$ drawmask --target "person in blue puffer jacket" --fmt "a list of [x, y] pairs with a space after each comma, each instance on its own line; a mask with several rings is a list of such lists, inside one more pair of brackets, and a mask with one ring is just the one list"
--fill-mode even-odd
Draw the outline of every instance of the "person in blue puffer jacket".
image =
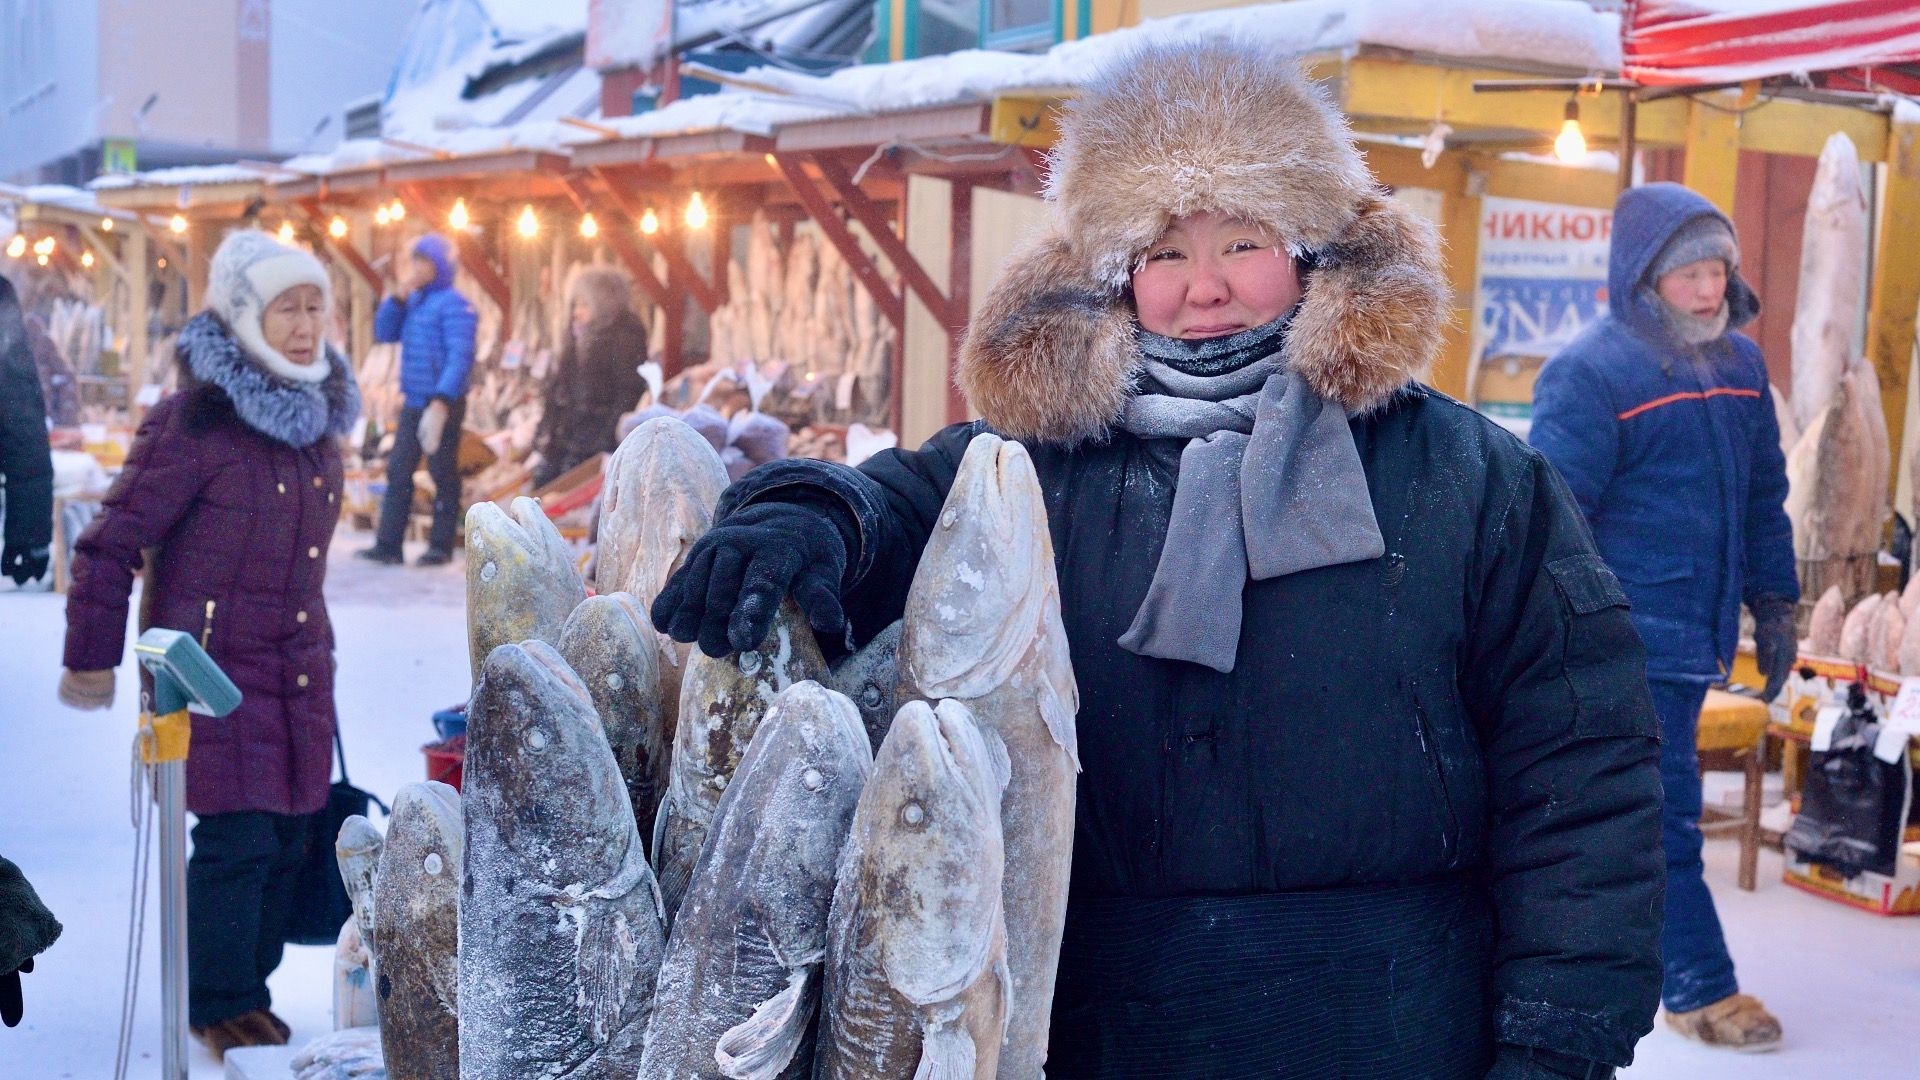
[[398, 564], [403, 561], [402, 544], [414, 496], [413, 475], [424, 452], [436, 490], [428, 549], [418, 560], [419, 565], [439, 565], [450, 561], [461, 498], [457, 454], [470, 373], [475, 353], [476, 315], [472, 304], [455, 288], [456, 254], [450, 239], [429, 233], [414, 244], [411, 258], [400, 268], [400, 278], [376, 311], [374, 329], [376, 342], [401, 344], [401, 383], [404, 401], [388, 466], [388, 480], [374, 546], [358, 554], [379, 563]]
[[1692, 1039], [1743, 1050], [1768, 1049], [1780, 1040], [1780, 1025], [1755, 998], [1741, 993], [1703, 873], [1700, 815], [1703, 801], [1696, 746], [1698, 717], [1708, 684], [1726, 679], [1735, 652], [1741, 603], [1755, 615], [1757, 656], [1770, 701], [1784, 683], [1796, 655], [1794, 608], [1799, 595], [1790, 524], [1783, 507], [1788, 485], [1767, 372], [1758, 345], [1734, 331], [1758, 316], [1758, 300], [1738, 273], [1738, 250], [1730, 221], [1699, 194], [1675, 183], [1654, 183], [1622, 193], [1614, 213], [1607, 313], [1546, 363], [1536, 384], [1530, 440], [1560, 471], [1586, 515], [1600, 553], [1622, 582], [1646, 648], [1650, 685], [1662, 733], [1663, 837], [1667, 867], [1663, 998], [1669, 1025]]

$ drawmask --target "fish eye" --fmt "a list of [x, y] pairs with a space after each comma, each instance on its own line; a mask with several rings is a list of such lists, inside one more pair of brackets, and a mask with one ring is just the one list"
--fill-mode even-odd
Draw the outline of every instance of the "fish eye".
[[437, 876], [442, 872], [444, 865], [442, 858], [437, 852], [429, 852], [424, 859], [424, 870], [428, 875]]
[[899, 813], [902, 823], [910, 827], [917, 827], [924, 823], [926, 815], [923, 805], [916, 801], [908, 801]]
[[526, 732], [525, 741], [528, 748], [536, 753], [543, 752], [549, 742], [549, 737], [544, 729], [537, 727], [533, 727]]
[[826, 777], [819, 769], [810, 767], [803, 772], [801, 779], [802, 784], [807, 790], [816, 792], [822, 789], [826, 783]]
[[497, 563], [489, 559], [482, 567], [480, 571], [480, 577], [482, 581], [488, 583], [492, 582], [498, 573]]
[[958, 523], [959, 512], [957, 508], [949, 507], [942, 515], [939, 522], [940, 529], [951, 529]]
[[869, 682], [862, 687], [860, 698], [861, 704], [870, 709], [879, 707], [882, 703], [882, 691], [877, 684]]
[[623, 687], [624, 681], [622, 675], [618, 672], [611, 672], [605, 678], [605, 684], [609, 689], [617, 691]]
[[739, 653], [738, 666], [743, 673], [749, 676], [757, 674], [762, 665], [762, 658], [759, 652], [754, 650]]

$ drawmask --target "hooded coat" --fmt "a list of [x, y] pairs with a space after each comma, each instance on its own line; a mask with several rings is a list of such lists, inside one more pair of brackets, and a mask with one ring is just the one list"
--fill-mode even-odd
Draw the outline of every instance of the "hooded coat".
[[132, 577], [147, 567], [142, 624], [191, 632], [242, 692], [242, 703], [225, 718], [192, 717], [192, 747], [186, 769], [187, 809], [201, 816], [241, 811], [306, 815], [325, 804], [332, 770], [334, 640], [323, 595], [326, 556], [339, 515], [342, 467], [338, 441], [359, 414], [359, 392], [343, 357], [327, 349], [331, 373], [323, 383], [297, 386], [271, 376], [248, 358], [235, 336], [210, 312], [191, 320], [179, 336], [180, 391], [157, 403], [141, 424], [123, 470], [104, 499], [104, 511], [77, 540], [64, 661], [74, 671], [116, 668], [123, 656]]
[[465, 398], [475, 354], [477, 318], [472, 304], [454, 287], [457, 266], [454, 248], [445, 238], [431, 233], [418, 240], [413, 251], [433, 263], [436, 275], [430, 282], [407, 297], [386, 297], [375, 312], [374, 339], [382, 343], [401, 343], [401, 388], [406, 407], [423, 408], [436, 397], [451, 403]]
[[620, 416], [634, 408], [647, 387], [637, 368], [648, 359], [648, 328], [631, 308], [628, 280], [618, 269], [591, 266], [577, 272], [568, 289], [568, 312], [576, 302], [585, 302], [592, 311], [587, 325], [580, 332], [569, 332], [557, 363], [545, 386], [543, 411], [535, 443], [545, 460], [543, 471], [553, 477], [603, 451], [615, 449]]
[[1723, 680], [1735, 654], [1740, 604], [1766, 596], [1799, 599], [1790, 523], [1783, 506], [1788, 486], [1765, 365], [1757, 344], [1733, 330], [1752, 321], [1760, 311], [1757, 297], [1736, 271], [1727, 279], [1728, 333], [1698, 348], [1681, 344], [1666, 327], [1649, 269], [1676, 231], [1691, 221], [1708, 216], [1726, 220], [1705, 198], [1675, 183], [1655, 183], [1623, 193], [1615, 210], [1609, 272], [1608, 312], [1548, 361], [1536, 382], [1530, 440], [1557, 468], [1581, 506], [1600, 550], [1633, 602], [1633, 620], [1646, 646], [1651, 676], [1694, 681]]
[[0, 495], [0, 512], [4, 517], [4, 546], [32, 550], [48, 547], [52, 539], [53, 471], [47, 427], [47, 413], [34, 360], [28, 327], [12, 283], [0, 276]]
[[[969, 326], [958, 377], [983, 420], [944, 429], [918, 451], [883, 451], [857, 469], [801, 459], [762, 466], [726, 492], [715, 519], [766, 499], [842, 506], [851, 550], [842, 592], [858, 643], [900, 617], [915, 567], [973, 434], [990, 429], [1028, 446], [1044, 495], [1081, 708], [1075, 857], [1047, 1073], [1061, 1077], [1314, 1075], [1480, 1077], [1498, 1042], [1625, 1066], [1658, 1004], [1661, 883], [1656, 728], [1625, 594], [1599, 556], [1566, 487], [1543, 457], [1468, 409], [1417, 382], [1436, 351], [1448, 304], [1433, 231], [1376, 192], [1335, 113], [1279, 61], [1249, 63], [1231, 47], [1152, 51], [1078, 101], [1055, 166], [1057, 227], [1012, 259]], [[1314, 266], [1282, 353], [1321, 396], [1345, 405], [1387, 554], [1247, 584], [1237, 664], [1231, 672], [1137, 655], [1118, 646], [1154, 575], [1170, 515], [1183, 441], [1137, 437], [1114, 426], [1140, 364], [1126, 270], [1173, 216], [1205, 208], [1269, 225]]]

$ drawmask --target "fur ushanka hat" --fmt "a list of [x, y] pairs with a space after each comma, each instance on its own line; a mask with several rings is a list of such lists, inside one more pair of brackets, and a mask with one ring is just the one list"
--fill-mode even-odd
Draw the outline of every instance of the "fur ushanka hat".
[[1069, 443], [1103, 436], [1130, 394], [1139, 362], [1130, 281], [1139, 260], [1176, 217], [1210, 210], [1266, 227], [1295, 255], [1313, 265], [1283, 351], [1320, 395], [1358, 413], [1376, 408], [1424, 373], [1438, 350], [1449, 304], [1437, 239], [1431, 225], [1389, 200], [1373, 180], [1339, 111], [1301, 75], [1296, 60], [1255, 47], [1216, 40], [1148, 46], [1109, 66], [1065, 112], [1046, 193], [1054, 211], [1050, 228], [1011, 259], [968, 327], [957, 376], [972, 405], [995, 429], [1010, 437]]
[[331, 280], [322, 264], [309, 252], [283, 243], [258, 229], [242, 229], [229, 234], [217, 248], [210, 265], [206, 302], [208, 309], [218, 315], [244, 347], [246, 353], [269, 372], [290, 382], [312, 384], [323, 382], [332, 371], [323, 348], [317, 348], [312, 361], [298, 365], [268, 344], [261, 321], [268, 306], [285, 291], [298, 285], [311, 285], [321, 290], [324, 306], [331, 307]]

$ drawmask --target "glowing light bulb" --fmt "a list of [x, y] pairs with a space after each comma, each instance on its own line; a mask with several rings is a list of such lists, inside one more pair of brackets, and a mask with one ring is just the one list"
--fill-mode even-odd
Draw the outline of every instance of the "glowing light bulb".
[[659, 229], [659, 219], [653, 208], [648, 208], [644, 213], [639, 224], [640, 229], [643, 234], [651, 236], [657, 233]]
[[709, 216], [700, 193], [695, 192], [687, 207], [685, 214], [686, 225], [694, 229], [702, 229], [708, 224]]
[[168, 260], [164, 257], [162, 257], [157, 260], [157, 268], [162, 270], [166, 269], [168, 265]]
[[109, 232], [113, 231], [115, 225], [114, 220], [110, 217], [103, 217], [100, 227], [102, 231]]
[[458, 230], [465, 230], [469, 224], [469, 213], [463, 198], [458, 198], [449, 213], [449, 223], [452, 228]]
[[95, 257], [91, 251], [87, 251], [82, 253], [81, 262], [83, 267], [90, 269], [95, 265]]
[[405, 219], [406, 215], [406, 209], [404, 205], [397, 197], [391, 204], [388, 210], [390, 220], [396, 223]]
[[278, 230], [277, 234], [280, 241], [286, 244], [292, 244], [295, 239], [295, 230], [290, 221], [283, 221]]
[[526, 204], [516, 222], [516, 230], [522, 237], [529, 238], [536, 236], [539, 230], [539, 223], [531, 204]]
[[593, 240], [598, 234], [599, 228], [595, 219], [591, 213], [586, 213], [580, 223], [579, 230], [582, 237]]
[[45, 267], [49, 265], [50, 257], [45, 254], [41, 254], [36, 257], [38, 265]]
[[19, 259], [27, 252], [27, 241], [23, 235], [15, 235], [8, 244], [6, 248], [6, 253], [10, 258]]
[[38, 255], [45, 256], [49, 256], [55, 251], [56, 243], [53, 237], [45, 237], [33, 245], [34, 252]]
[[391, 223], [391, 217], [389, 209], [384, 206], [377, 208], [374, 216], [376, 225], [384, 227]]
[[1571, 163], [1583, 161], [1587, 154], [1587, 145], [1578, 120], [1578, 105], [1570, 100], [1566, 107], [1565, 118], [1561, 129], [1554, 143], [1555, 154], [1561, 161]]
[[188, 224], [187, 220], [182, 214], [176, 213], [171, 217], [168, 227], [171, 232], [177, 235], [185, 233], [188, 228]]
[[329, 235], [336, 239], [345, 238], [348, 232], [348, 225], [344, 218], [337, 215], [331, 219], [328, 228]]

